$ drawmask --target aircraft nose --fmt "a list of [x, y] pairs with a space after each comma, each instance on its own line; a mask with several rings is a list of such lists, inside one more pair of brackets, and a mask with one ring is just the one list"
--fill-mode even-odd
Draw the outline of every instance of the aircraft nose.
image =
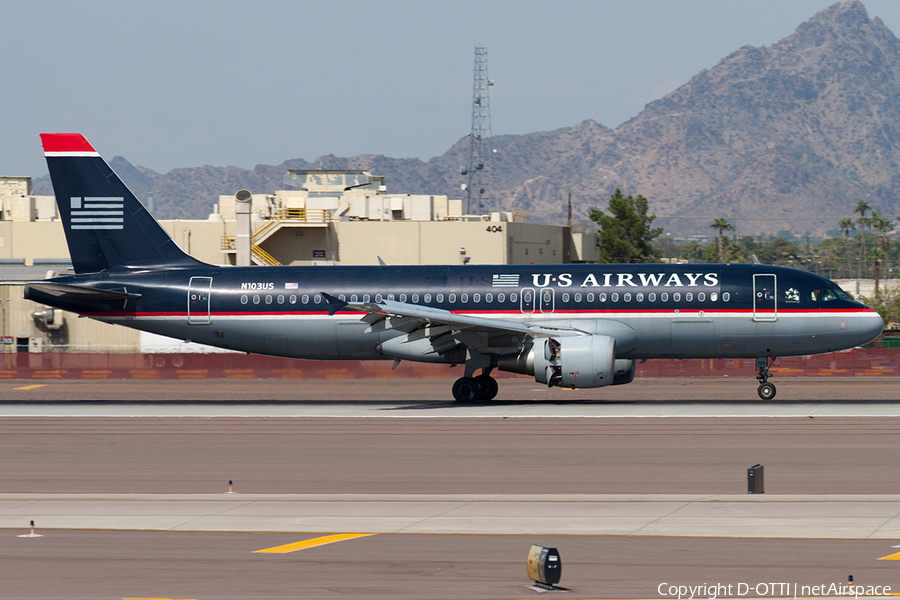
[[877, 312], [872, 311], [862, 314], [860, 321], [860, 345], [870, 342], [879, 336], [883, 329], [883, 320]]

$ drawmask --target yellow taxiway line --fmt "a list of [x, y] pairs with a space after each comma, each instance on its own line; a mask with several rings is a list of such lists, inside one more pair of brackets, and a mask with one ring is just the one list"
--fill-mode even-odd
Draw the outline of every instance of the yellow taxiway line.
[[370, 533], [356, 534], [338, 534], [314, 538], [302, 541], [275, 547], [254, 551], [254, 553], [288, 553], [348, 540], [375, 535]]
[[34, 385], [30, 385], [14, 388], [14, 390], [29, 390], [38, 388], [46, 386], [46, 384], [32, 384]]

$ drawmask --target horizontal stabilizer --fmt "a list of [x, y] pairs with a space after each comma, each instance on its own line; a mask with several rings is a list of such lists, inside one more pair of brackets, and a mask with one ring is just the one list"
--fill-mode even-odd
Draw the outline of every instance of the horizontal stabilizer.
[[25, 298], [29, 298], [29, 291], [32, 290], [44, 293], [55, 297], [70, 296], [79, 297], [85, 300], [106, 301], [123, 301], [140, 298], [140, 294], [130, 293], [123, 291], [106, 290], [73, 285], [56, 283], [33, 283], [26, 286], [25, 291]]

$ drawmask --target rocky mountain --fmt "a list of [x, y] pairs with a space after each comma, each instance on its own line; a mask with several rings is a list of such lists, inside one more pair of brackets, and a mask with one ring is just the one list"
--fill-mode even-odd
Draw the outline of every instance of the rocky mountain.
[[[500, 209], [524, 208], [533, 222], [560, 223], [566, 219], [566, 195], [571, 192], [577, 220], [585, 221], [588, 208], [603, 207], [614, 188], [648, 197], [652, 211], [661, 217], [666, 230], [681, 234], [708, 233], [708, 221], [720, 216], [739, 220], [741, 233], [772, 232], [784, 229], [819, 232], [834, 228], [841, 217], [850, 216], [857, 201], [863, 199], [889, 216], [896, 216], [900, 206], [900, 42], [879, 18], [870, 19], [862, 2], [849, 0], [821, 11], [786, 38], [769, 47], [742, 47], [665, 97], [648, 104], [640, 114], [613, 130], [590, 120], [556, 131], [493, 137], [496, 205]], [[298, 159], [250, 170], [204, 166], [160, 174], [114, 158], [115, 167], [138, 193], [151, 192], [160, 218], [205, 217], [217, 196], [245, 187], [259, 193], [280, 189], [286, 168], [364, 168], [385, 177], [389, 192], [445, 194], [459, 198], [459, 167], [467, 163], [469, 138], [463, 137], [443, 155], [427, 162], [365, 154], [348, 158], [324, 156], [311, 163]], [[38, 193], [50, 193], [46, 182], [37, 181]]]

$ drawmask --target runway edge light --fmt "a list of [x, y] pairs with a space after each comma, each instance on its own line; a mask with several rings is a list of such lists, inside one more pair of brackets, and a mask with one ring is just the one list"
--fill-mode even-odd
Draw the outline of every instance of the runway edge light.
[[22, 538], [32, 538], [43, 537], [43, 535], [35, 533], [35, 524], [32, 519], [30, 522], [30, 533], [16, 536]]
[[561, 575], [561, 562], [559, 553], [556, 548], [539, 545], [531, 545], [527, 559], [527, 571], [528, 577], [535, 581], [536, 585], [540, 587], [551, 588], [560, 581]]

